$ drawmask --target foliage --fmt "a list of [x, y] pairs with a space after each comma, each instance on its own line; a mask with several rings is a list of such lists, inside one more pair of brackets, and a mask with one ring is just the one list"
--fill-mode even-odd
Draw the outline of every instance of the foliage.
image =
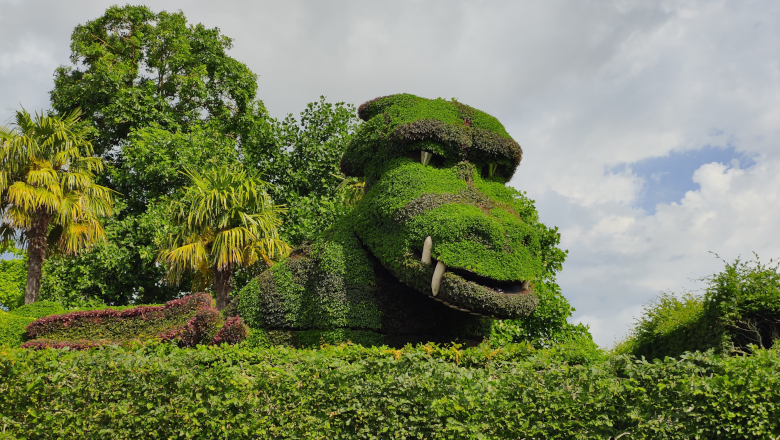
[[16, 258], [8, 259], [0, 259], [0, 307], [11, 310], [24, 304], [27, 269], [27, 260], [25, 251], [12, 247], [8, 250]]
[[0, 347], [17, 347], [23, 343], [25, 330], [26, 326], [35, 320], [36, 318], [21, 316], [0, 310]]
[[347, 195], [338, 190], [342, 180], [339, 174], [339, 161], [359, 121], [353, 106], [342, 102], [334, 104], [326, 102], [325, 97], [321, 96], [318, 102], [310, 102], [297, 120], [291, 114], [281, 121], [272, 121], [273, 131], [271, 136], [257, 138], [254, 142], [244, 145], [245, 163], [247, 167], [258, 169], [273, 186], [270, 191], [276, 203], [285, 204], [290, 210], [287, 215], [287, 220], [281, 229], [284, 240], [296, 245], [314, 238], [333, 224], [350, 209]]
[[218, 332], [214, 337], [212, 342], [214, 345], [227, 344], [236, 344], [243, 341], [247, 338], [249, 331], [248, 327], [244, 325], [240, 317], [231, 317], [226, 320], [224, 325], [220, 328]]
[[474, 348], [429, 345], [396, 349], [342, 345], [313, 350], [294, 350], [286, 348], [248, 349], [242, 346], [204, 347], [186, 351], [169, 345], [150, 345], [133, 349], [110, 347], [86, 351], [5, 349], [0, 356], [0, 415], [4, 431], [10, 436], [80, 438], [137, 438], [146, 436], [208, 438], [443, 438], [619, 438], [655, 439], [726, 438], [764, 439], [780, 436], [780, 358], [775, 351], [757, 350], [752, 357], [732, 357], [702, 353], [650, 363], [623, 356], [580, 360], [578, 353], [565, 347], [537, 350], [526, 344], [513, 344], [502, 348], [484, 345]]
[[153, 12], [145, 6], [111, 6], [101, 17], [76, 27], [71, 36], [71, 66], [61, 66], [55, 73], [55, 86], [51, 93], [53, 107], [60, 113], [79, 107], [83, 109], [91, 124], [97, 154], [110, 159], [105, 184], [124, 195], [123, 206], [107, 228], [109, 243], [80, 258], [61, 259], [47, 268], [51, 280], [45, 287], [49, 297], [72, 304], [82, 304], [97, 298], [110, 304], [134, 304], [165, 301], [193, 291], [187, 279], [177, 286], [160, 283], [167, 269], [155, 263], [155, 235], [167, 220], [157, 200], [165, 196], [176, 198], [188, 180], [181, 170], [233, 164], [242, 157], [242, 146], [247, 142], [266, 143], [271, 134], [270, 120], [262, 103], [256, 99], [256, 76], [243, 64], [228, 55], [233, 42], [218, 29], [188, 24], [182, 13]]
[[98, 344], [120, 343], [135, 340], [145, 341], [151, 339], [174, 340], [179, 341], [185, 346], [193, 346], [198, 343], [209, 343], [223, 323], [221, 316], [213, 307], [211, 297], [205, 294], [197, 294], [187, 297], [170, 301], [161, 306], [141, 306], [119, 310], [108, 308], [96, 310], [80, 311], [50, 316], [38, 319], [29, 325], [26, 330], [26, 337], [32, 341], [24, 346], [39, 347], [59, 343], [75, 344], [74, 348], [83, 343]]
[[365, 251], [352, 233], [342, 227], [334, 230], [329, 238], [319, 240], [312, 246], [302, 246], [281, 264], [276, 265], [249, 284], [239, 293], [238, 312], [251, 328], [322, 329], [332, 330], [336, 328], [371, 329], [377, 330], [381, 327], [379, 310], [373, 298], [374, 279], [372, 266]]
[[217, 296], [217, 305], [220, 310], [227, 305], [234, 267], [249, 266], [261, 260], [270, 266], [273, 260], [285, 256], [290, 247], [278, 237], [278, 229], [281, 223], [280, 215], [287, 211], [283, 206], [274, 205], [265, 190], [268, 184], [242, 171], [223, 166], [202, 171], [185, 170], [191, 184], [186, 188], [181, 200], [172, 201], [170, 206], [173, 213], [173, 223], [179, 226], [179, 230], [162, 238], [159, 260], [166, 263], [169, 269], [168, 278], [176, 283], [186, 271], [196, 272], [205, 280], [213, 279]]
[[69, 308], [86, 306], [93, 307], [97, 304], [123, 305], [161, 303], [192, 291], [190, 278], [186, 278], [177, 286], [162, 282], [167, 268], [155, 263], [157, 248], [154, 236], [170, 227], [159, 205], [140, 215], [107, 218], [104, 222], [107, 240], [78, 256], [50, 258], [45, 264], [41, 290], [41, 298], [56, 301]]
[[269, 348], [275, 346], [284, 346], [300, 348], [318, 348], [329, 344], [336, 345], [345, 343], [361, 345], [365, 347], [375, 347], [384, 345], [386, 336], [371, 330], [357, 330], [346, 328], [337, 328], [328, 330], [319, 330], [315, 329], [305, 330], [280, 330], [250, 329], [245, 343], [245, 347], [262, 348]]
[[52, 105], [59, 113], [82, 107], [96, 132], [96, 151], [99, 155], [114, 156], [121, 162], [123, 143], [134, 129], [156, 126], [173, 133], [187, 132], [193, 124], [214, 123], [225, 133], [240, 134], [244, 125], [253, 118], [255, 109], [256, 77], [245, 65], [227, 55], [233, 42], [216, 28], [208, 29], [201, 24], [188, 25], [183, 13], [153, 12], [146, 6], [111, 6], [101, 17], [76, 27], [71, 36], [71, 66], [62, 66], [55, 71], [55, 87], [51, 94]]
[[[184, 347], [194, 347], [200, 343], [208, 343], [212, 341], [225, 322], [223, 317], [216, 309], [210, 308], [206, 308], [197, 312], [193, 318], [188, 321], [179, 334], [179, 344]], [[236, 342], [240, 342], [239, 338]]]
[[597, 350], [598, 346], [593, 341], [587, 326], [580, 324], [571, 324], [567, 320], [575, 310], [561, 293], [560, 288], [554, 281], [536, 284], [535, 291], [539, 298], [539, 304], [531, 315], [513, 320], [499, 320], [492, 323], [490, 338], [492, 343], [499, 344], [527, 342], [538, 348], [548, 347], [574, 340], [586, 350]]
[[19, 316], [30, 317], [38, 319], [47, 316], [65, 313], [65, 309], [61, 304], [51, 301], [38, 301], [36, 303], [25, 305], [11, 311], [10, 313]]
[[731, 263], [724, 262], [725, 266], [721, 272], [702, 279], [709, 283], [703, 296], [686, 293], [679, 297], [669, 292], [663, 293], [646, 307], [628, 337], [615, 347], [617, 353], [629, 353], [650, 359], [668, 356], [678, 356], [687, 351], [704, 351], [710, 349], [724, 352], [737, 351], [751, 351], [750, 345], [768, 348], [780, 337], [780, 275], [777, 264], [764, 264], [758, 258], [748, 262], [738, 259]]
[[124, 211], [137, 215], [146, 212], [149, 204], [164, 197], [178, 197], [182, 189], [189, 184], [188, 176], [181, 171], [187, 169], [200, 169], [237, 164], [239, 160], [239, 154], [234, 137], [221, 132], [214, 124], [191, 124], [188, 131], [172, 132], [154, 124], [147, 127], [135, 129], [129, 133], [122, 147], [122, 159], [120, 165], [112, 169], [111, 179], [130, 205]]
[[95, 183], [96, 174], [104, 168], [102, 160], [92, 156], [92, 146], [88, 140], [86, 127], [79, 120], [81, 112], [77, 109], [61, 117], [36, 114], [34, 118], [25, 110], [16, 112], [14, 128], [0, 127], [0, 208], [3, 220], [0, 226], [0, 236], [6, 248], [10, 242], [20, 243], [28, 249], [28, 273], [24, 303], [28, 304], [38, 300], [43, 265], [48, 248], [70, 255], [76, 254], [106, 237], [99, 218], [113, 213], [111, 190]]

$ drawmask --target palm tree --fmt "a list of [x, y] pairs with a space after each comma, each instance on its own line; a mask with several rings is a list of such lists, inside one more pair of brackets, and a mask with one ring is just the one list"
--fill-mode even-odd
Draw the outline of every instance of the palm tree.
[[186, 270], [195, 271], [201, 281], [212, 280], [219, 310], [227, 306], [233, 277], [233, 268], [240, 266], [249, 266], [262, 259], [267, 265], [272, 265], [274, 260], [289, 253], [290, 247], [278, 237], [278, 228], [281, 224], [280, 215], [286, 212], [286, 208], [274, 204], [265, 189], [268, 184], [242, 171], [223, 166], [200, 172], [188, 169], [183, 172], [190, 178], [190, 185], [186, 187], [182, 198], [169, 204], [174, 222], [181, 228], [179, 232], [165, 235], [160, 244], [161, 249], [158, 260], [169, 265], [168, 280], [178, 282]]
[[49, 249], [67, 254], [78, 254], [106, 236], [99, 218], [113, 213], [112, 191], [95, 183], [95, 174], [103, 170], [103, 160], [93, 156], [92, 146], [88, 139], [88, 127], [78, 122], [82, 111], [76, 110], [63, 116], [45, 116], [36, 112], [34, 118], [24, 109], [17, 111], [12, 127], [0, 127], [0, 213], [2, 217], [0, 236], [3, 247], [17, 241], [28, 249], [28, 265], [25, 295], [25, 305], [38, 301], [43, 264]]

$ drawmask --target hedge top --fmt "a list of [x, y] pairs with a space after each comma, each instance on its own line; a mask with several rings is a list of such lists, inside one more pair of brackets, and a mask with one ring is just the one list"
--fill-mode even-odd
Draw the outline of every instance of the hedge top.
[[361, 126], [345, 152], [340, 166], [344, 173], [351, 176], [363, 176], [371, 173], [373, 166], [404, 155], [410, 151], [425, 150], [457, 162], [466, 160], [479, 166], [491, 165], [508, 181], [522, 160], [522, 149], [509, 135], [503, 126], [496, 118], [462, 103], [441, 99], [428, 99], [409, 94], [397, 94], [374, 99], [362, 104], [358, 111], [359, 118], [367, 122]]

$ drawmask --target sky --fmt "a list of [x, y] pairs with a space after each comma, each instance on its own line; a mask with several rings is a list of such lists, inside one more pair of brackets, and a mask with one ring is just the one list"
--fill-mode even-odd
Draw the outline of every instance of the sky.
[[[190, 22], [218, 28], [235, 42], [230, 54], [258, 74], [258, 94], [274, 118], [298, 113], [323, 94], [330, 101], [358, 104], [387, 94], [410, 93], [429, 98], [453, 98], [496, 116], [524, 149], [523, 161], [510, 184], [534, 199], [543, 223], [559, 227], [568, 258], [558, 279], [564, 294], [576, 309], [571, 321], [588, 324], [596, 342], [607, 348], [625, 336], [647, 303], [662, 292], [699, 292], [707, 285], [698, 279], [720, 271], [725, 261], [760, 257], [763, 262], [780, 256], [780, 2], [755, 0], [723, 1], [576, 0], [502, 1], [449, 0], [347, 1], [178, 1], [156, 0], [147, 4], [154, 10], [182, 11]], [[100, 16], [114, 2], [86, 1], [0, 0], [0, 123], [6, 123], [16, 109], [46, 110], [55, 68], [69, 62], [69, 38], [74, 26]]]

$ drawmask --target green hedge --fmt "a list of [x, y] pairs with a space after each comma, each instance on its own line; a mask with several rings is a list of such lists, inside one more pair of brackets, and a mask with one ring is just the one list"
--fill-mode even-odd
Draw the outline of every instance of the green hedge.
[[249, 350], [240, 346], [183, 350], [165, 344], [129, 350], [113, 347], [78, 352], [63, 350], [1, 350], [0, 356], [0, 430], [10, 437], [43, 438], [230, 438], [351, 439], [572, 438], [687, 439], [700, 438], [757, 439], [776, 438], [780, 433], [780, 357], [776, 351], [757, 350], [751, 357], [727, 357], [706, 353], [649, 363], [623, 355], [577, 363], [566, 346], [538, 352], [526, 345], [464, 349], [428, 346], [398, 350], [341, 346], [309, 351], [283, 348]]
[[36, 318], [20, 316], [6, 312], [0, 310], [0, 347], [17, 347], [23, 343], [24, 339], [25, 327], [36, 319]]
[[32, 317], [36, 319], [51, 315], [66, 313], [65, 308], [59, 303], [51, 301], [40, 301], [38, 302], [21, 306], [9, 312], [18, 316]]

